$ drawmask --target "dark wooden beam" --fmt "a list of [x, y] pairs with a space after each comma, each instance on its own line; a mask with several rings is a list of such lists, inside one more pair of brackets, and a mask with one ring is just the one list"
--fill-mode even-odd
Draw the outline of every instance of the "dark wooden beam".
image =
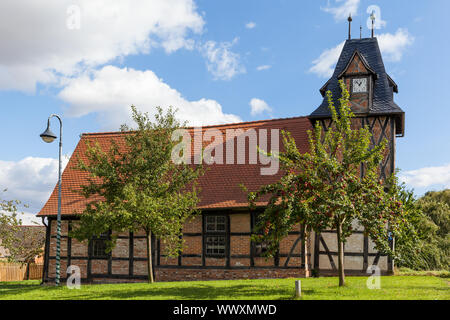
[[202, 224], [201, 222], [202, 228], [202, 266], [205, 267], [206, 265], [206, 245], [205, 241], [206, 241], [205, 233], [206, 229], [205, 224], [206, 222], [205, 215], [202, 211], [201, 217], [202, 215]]
[[226, 265], [229, 269], [231, 262], [231, 249], [230, 244], [231, 238], [230, 233], [230, 217], [228, 213], [226, 216]]
[[253, 267], [247, 266], [232, 266], [228, 267], [224, 266], [190, 266], [182, 265], [184, 266], [170, 265], [161, 265], [156, 268], [165, 269], [171, 268], [176, 269], [185, 269], [200, 270], [221, 269], [221, 270], [225, 269], [242, 270], [242, 269], [247, 270], [269, 269], [281, 269], [300, 270], [298, 266], [287, 267], [281, 266], [277, 267], [271, 266], [257, 266]]
[[[108, 275], [112, 275], [112, 252], [113, 251], [109, 252], [108, 263]], [[112, 231], [110, 230], [109, 229], [108, 236], [108, 240], [112, 239], [111, 238]]]
[[315, 233], [314, 254], [314, 268], [317, 272], [319, 269], [319, 259], [320, 241], [320, 235], [319, 233]]
[[[254, 244], [251, 240], [249, 244], [250, 248], [250, 266], [253, 267], [254, 265]], [[253, 234], [253, 230], [255, 225], [255, 212], [251, 211], [250, 214], [250, 233]]]
[[364, 255], [363, 262], [363, 271], [367, 270], [368, 266], [369, 247], [369, 239], [367, 235], [364, 236], [363, 251], [363, 257]]
[[326, 253], [328, 256], [331, 266], [333, 270], [337, 270], [336, 266], [334, 262], [333, 257], [330, 252], [330, 251], [327, 246], [325, 241], [324, 240], [322, 236], [320, 236], [320, 241], [322, 244], [324, 248]]
[[301, 258], [301, 268], [305, 268], [305, 238], [304, 236], [306, 232], [305, 229], [304, 225], [301, 226], [300, 234], [299, 238], [296, 240], [296, 244], [295, 242], [292, 249], [291, 247], [291, 253], [299, 241], [300, 239], [301, 241], [301, 246], [300, 250]]
[[158, 267], [160, 265], [161, 251], [160, 239], [158, 239], [157, 242], [157, 263]]
[[48, 225], [46, 229], [45, 252], [44, 250], [44, 259], [43, 276], [42, 281], [45, 282], [47, 281], [48, 277], [49, 261], [50, 245], [51, 225], [53, 219], [48, 218]]
[[129, 236], [129, 275], [130, 277], [133, 276], [134, 272], [134, 233], [130, 231]]
[[92, 263], [91, 259], [92, 255], [92, 243], [90, 240], [88, 243], [88, 253], [87, 270], [87, 278], [89, 282], [91, 279], [91, 271]]
[[288, 266], [291, 256], [295, 256], [293, 252], [294, 252], [295, 248], [301, 240], [302, 244], [301, 253], [299, 256], [301, 257], [301, 267], [304, 267], [305, 255], [304, 256], [303, 246], [304, 240], [302, 236], [300, 235], [296, 240], [292, 246], [285, 262], [284, 266]]
[[72, 220], [69, 220], [68, 223], [68, 230], [67, 247], [67, 257], [68, 257], [67, 262], [67, 266], [68, 268], [71, 264], [71, 255], [72, 239], [69, 235], [69, 234], [72, 230]]
[[183, 233], [183, 237], [191, 237], [202, 236], [202, 235], [201, 231], [200, 233]]
[[[181, 266], [182, 264], [182, 252], [181, 248], [178, 252], [178, 265]], [[183, 235], [180, 235], [179, 238], [181, 242], [183, 238]]]

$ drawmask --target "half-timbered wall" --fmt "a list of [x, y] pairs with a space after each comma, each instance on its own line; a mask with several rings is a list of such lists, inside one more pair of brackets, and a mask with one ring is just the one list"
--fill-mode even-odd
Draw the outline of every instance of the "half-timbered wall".
[[[274, 258], [267, 258], [260, 255], [255, 244], [251, 240], [252, 231], [255, 224], [256, 214], [247, 212], [219, 211], [203, 212], [184, 225], [182, 238], [184, 242], [183, 251], [176, 257], [169, 257], [166, 252], [164, 240], [153, 240], [154, 273], [157, 279], [161, 281], [212, 279], [253, 278], [290, 277], [300, 277], [305, 275], [304, 263], [303, 240], [300, 226], [295, 226], [288, 235], [280, 244], [279, 249]], [[69, 219], [65, 218], [62, 222], [61, 253], [61, 279], [67, 278], [66, 270], [68, 265], [75, 265], [80, 268], [82, 280], [88, 282], [101, 282], [142, 281], [147, 279], [146, 238], [143, 232], [117, 234], [117, 244], [109, 255], [100, 257], [94, 255], [92, 242], [80, 242], [68, 236], [68, 232], [77, 222], [76, 218]], [[52, 281], [55, 277], [56, 249], [56, 220], [52, 217], [48, 222], [50, 230], [47, 239], [44, 278], [48, 281]], [[209, 235], [217, 235], [225, 238], [225, 248], [219, 255], [208, 254], [206, 240]], [[219, 216], [224, 218], [225, 228], [219, 232], [207, 232], [206, 220], [208, 216]]]
[[[378, 266], [384, 274], [393, 272], [393, 262], [391, 258], [381, 254], [375, 250], [374, 244], [370, 238], [364, 235], [364, 231], [362, 227], [355, 224], [352, 228], [356, 231], [349, 237], [344, 247], [344, 265], [346, 272], [358, 274], [365, 273], [368, 267], [372, 265]], [[372, 134], [372, 146], [381, 143], [385, 138], [388, 142], [385, 151], [384, 159], [379, 168], [380, 178], [384, 180], [394, 172], [395, 168], [395, 118], [387, 116], [373, 116], [369, 117], [360, 117], [352, 119], [352, 127], [357, 128], [363, 126], [367, 126]], [[333, 274], [337, 273], [338, 254], [337, 236], [335, 231], [328, 230], [318, 234], [313, 233], [314, 245], [311, 249], [311, 253], [313, 257], [313, 269], [317, 270], [320, 274]], [[332, 124], [331, 119], [323, 119], [319, 122], [325, 130], [328, 130]], [[361, 168], [361, 175], [364, 175], [364, 165]]]

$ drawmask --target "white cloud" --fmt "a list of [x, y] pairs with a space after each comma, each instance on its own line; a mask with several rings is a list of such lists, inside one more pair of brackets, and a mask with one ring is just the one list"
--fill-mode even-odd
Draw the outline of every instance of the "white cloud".
[[[37, 217], [36, 215], [39, 210], [38, 208], [35, 213], [31, 212], [21, 209], [26, 209], [24, 208], [18, 208], [17, 214], [16, 218], [21, 220], [21, 225], [25, 226], [32, 225], [43, 225], [41, 217]], [[4, 212], [4, 214], [8, 215], [12, 214], [8, 212]], [[1, 244], [1, 240], [0, 238], [0, 242]]]
[[238, 42], [238, 38], [236, 38], [231, 42], [224, 42], [218, 43], [214, 41], [208, 41], [199, 48], [202, 53], [207, 59], [207, 67], [209, 72], [213, 75], [215, 80], [230, 80], [235, 76], [242, 73], [246, 73], [245, 67], [241, 64], [240, 59], [240, 55], [231, 51], [231, 48]]
[[34, 213], [26, 211], [23, 211], [19, 214], [18, 214], [17, 218], [21, 220], [21, 225], [27, 226], [30, 225], [43, 225], [41, 217], [36, 217], [36, 214], [38, 213]]
[[256, 69], [257, 71], [261, 71], [270, 69], [271, 67], [271, 65], [260, 65], [262, 66], [258, 66]]
[[404, 52], [406, 48], [413, 44], [415, 38], [405, 29], [399, 28], [395, 34], [385, 33], [377, 36], [381, 52], [386, 60], [396, 62], [400, 61]]
[[[24, 204], [28, 205], [28, 208], [22, 208], [26, 216], [21, 216], [24, 224], [29, 224], [33, 221], [41, 221], [33, 216], [38, 213], [49, 197], [58, 180], [58, 160], [50, 158], [27, 157], [19, 161], [0, 161], [0, 190], [7, 189], [5, 193], [0, 193], [1, 197], [6, 200], [19, 200]], [[69, 160], [66, 155], [63, 159], [63, 170]]]
[[44, 0], [36, 1], [32, 0], [10, 1], [2, 0], [0, 4], [0, 41], [2, 45], [0, 52], [0, 89], [12, 89], [33, 92], [37, 82], [45, 84], [57, 84], [60, 75], [67, 76], [75, 75], [86, 68], [95, 67], [125, 56], [133, 54], [147, 53], [151, 48], [160, 47], [169, 53], [182, 48], [193, 49], [193, 41], [188, 38], [191, 33], [201, 33], [205, 22], [198, 12], [193, 0], [124, 0], [118, 1], [96, 0], [77, 0], [75, 4], [79, 9], [79, 28], [68, 28], [77, 12], [68, 10], [75, 2], [70, 0]]
[[434, 186], [440, 185], [444, 188], [450, 188], [450, 164], [448, 164], [443, 166], [429, 167], [422, 168], [420, 169], [402, 172], [400, 175], [400, 181], [405, 182], [409, 186], [419, 188]]
[[[387, 61], [397, 62], [401, 60], [404, 52], [414, 41], [414, 37], [405, 29], [399, 28], [395, 34], [387, 33], [377, 35], [379, 46], [384, 60]], [[313, 66], [308, 71], [314, 73], [323, 78], [328, 78], [332, 76], [336, 64], [342, 51], [345, 42], [342, 42], [334, 48], [327, 49], [316, 59], [312, 62]]]
[[141, 71], [128, 68], [120, 68], [113, 66], [106, 66], [101, 69], [68, 81], [67, 86], [59, 93], [59, 97], [68, 104], [66, 111], [66, 116], [78, 117], [93, 113], [97, 113], [99, 120], [106, 129], [117, 130], [125, 121], [130, 124], [130, 105], [134, 105], [141, 111], [145, 111], [154, 114], [156, 105], [165, 108], [172, 106], [179, 109], [178, 115], [180, 119], [189, 121], [189, 125], [200, 125], [238, 122], [242, 120], [236, 115], [223, 113], [221, 105], [217, 101], [203, 98], [196, 101], [189, 101], [182, 96], [180, 92], [172, 88], [161, 79], [151, 70]]
[[336, 21], [347, 19], [349, 15], [355, 16], [357, 13], [360, 1], [361, 0], [335, 0], [335, 5], [333, 8], [328, 0], [327, 7], [321, 7], [321, 10], [332, 14], [334, 17]]
[[326, 49], [317, 59], [312, 62], [313, 66], [308, 71], [316, 74], [321, 77], [328, 78], [332, 75], [336, 64], [338, 60], [342, 50], [345, 42], [341, 42], [340, 44], [335, 47], [330, 49]]
[[256, 23], [254, 22], [250, 22], [248, 23], [244, 26], [248, 29], [252, 29], [256, 27]]
[[263, 100], [255, 98], [252, 98], [249, 104], [251, 108], [251, 115], [254, 116], [260, 114], [261, 114], [264, 112], [269, 112], [269, 114], [272, 110], [272, 108]]

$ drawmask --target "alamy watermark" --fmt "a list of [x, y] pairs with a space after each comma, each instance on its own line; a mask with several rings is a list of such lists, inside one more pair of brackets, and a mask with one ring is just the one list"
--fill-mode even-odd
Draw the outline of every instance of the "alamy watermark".
[[279, 144], [280, 136], [279, 129], [270, 129], [270, 135], [268, 129], [226, 129], [224, 134], [221, 130], [213, 128], [203, 130], [200, 126], [192, 130], [182, 129], [175, 130], [172, 136], [172, 141], [178, 142], [172, 151], [171, 160], [177, 164], [200, 164], [204, 163], [208, 165], [217, 164], [257, 164], [261, 165], [260, 172], [261, 175], [274, 175], [278, 173], [279, 169]]
[[368, 289], [372, 289], [370, 290], [376, 289], [380, 289], [381, 287], [381, 271], [379, 267], [375, 265], [370, 265], [372, 266], [369, 266], [366, 272], [369, 274], [371, 274], [372, 275], [368, 277], [366, 284]]
[[70, 5], [67, 9], [66, 13], [67, 13], [66, 25], [69, 30], [79, 30], [81, 27], [81, 8], [77, 5]]
[[80, 289], [81, 287], [81, 276], [80, 267], [75, 265], [72, 265], [67, 268], [67, 274], [69, 275], [66, 282], [66, 285], [68, 289]]

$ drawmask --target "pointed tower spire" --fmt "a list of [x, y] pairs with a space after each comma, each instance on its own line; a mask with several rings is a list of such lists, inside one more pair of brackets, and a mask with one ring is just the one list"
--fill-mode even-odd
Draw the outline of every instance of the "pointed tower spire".
[[352, 19], [351, 14], [350, 12], [348, 19], [349, 24], [348, 37], [349, 41], [351, 38], [351, 25]]
[[362, 26], [360, 23], [360, 39], [362, 39]]

